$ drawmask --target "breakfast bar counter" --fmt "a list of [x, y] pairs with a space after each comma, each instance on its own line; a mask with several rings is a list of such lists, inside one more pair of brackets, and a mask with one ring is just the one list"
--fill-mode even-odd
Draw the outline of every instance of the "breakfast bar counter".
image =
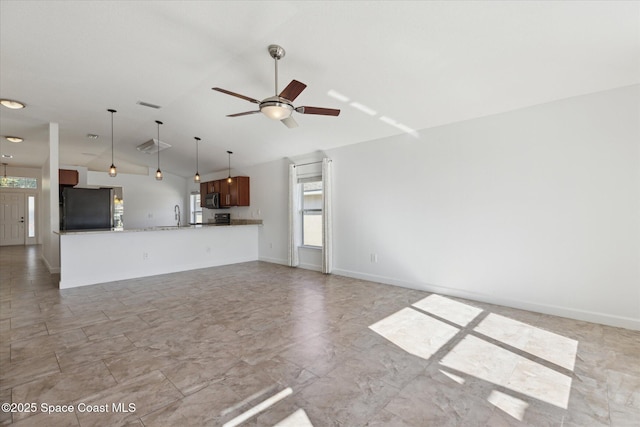
[[127, 230], [94, 230], [60, 231], [60, 263], [61, 267], [59, 288], [62, 289], [148, 276], [258, 260], [258, 223], [245, 223], [238, 225], [230, 225], [203, 225], [156, 227]]

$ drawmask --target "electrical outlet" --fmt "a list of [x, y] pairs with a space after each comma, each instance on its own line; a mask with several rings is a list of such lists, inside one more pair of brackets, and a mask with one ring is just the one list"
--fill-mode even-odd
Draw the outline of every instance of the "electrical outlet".
[[371, 262], [373, 263], [377, 263], [378, 261], [378, 255], [374, 253], [372, 253], [371, 256]]
[[148, 254], [147, 252], [143, 252], [142, 257], [143, 260], [148, 260]]
[[270, 243], [269, 246], [270, 249], [273, 249], [273, 243]]

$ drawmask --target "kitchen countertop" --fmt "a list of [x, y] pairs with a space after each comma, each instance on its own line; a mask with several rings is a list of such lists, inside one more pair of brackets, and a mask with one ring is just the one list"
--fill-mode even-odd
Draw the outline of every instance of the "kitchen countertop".
[[123, 228], [97, 229], [75, 230], [62, 230], [54, 232], [56, 234], [63, 235], [86, 234], [111, 233], [143, 232], [148, 231], [162, 231], [179, 230], [196, 229], [206, 227], [227, 227], [251, 225], [262, 225], [262, 220], [250, 219], [232, 219], [230, 224], [202, 223], [190, 223], [187, 225], [156, 226], [141, 228], [135, 228], [131, 229]]

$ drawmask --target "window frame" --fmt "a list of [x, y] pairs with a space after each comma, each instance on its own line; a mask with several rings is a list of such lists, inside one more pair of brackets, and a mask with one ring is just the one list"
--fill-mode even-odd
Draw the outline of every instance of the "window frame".
[[[319, 250], [323, 249], [322, 242], [318, 245], [305, 244], [305, 214], [309, 213], [322, 216], [324, 215], [322, 205], [318, 208], [305, 208], [304, 204], [305, 188], [304, 183], [318, 182], [322, 185], [322, 178], [318, 175], [313, 177], [303, 178], [299, 178], [298, 182], [300, 185], [300, 213], [301, 217], [300, 221], [301, 235], [301, 243], [300, 247], [305, 248]], [[322, 197], [324, 189], [321, 186], [319, 192]]]
[[[39, 189], [39, 184], [38, 179], [34, 177], [16, 176], [5, 176], [0, 181], [0, 188], [6, 189], [29, 190], [34, 190], [34, 191]], [[33, 184], [36, 186], [28, 186], [28, 184]], [[14, 185], [6, 185], [12, 183]]]

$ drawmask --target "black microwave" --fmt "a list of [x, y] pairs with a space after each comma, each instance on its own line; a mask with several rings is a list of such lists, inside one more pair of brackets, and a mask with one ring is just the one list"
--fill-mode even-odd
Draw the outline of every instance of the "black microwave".
[[205, 195], [205, 207], [211, 209], [216, 209], [220, 208], [220, 194], [216, 192], [214, 193], [210, 193]]

